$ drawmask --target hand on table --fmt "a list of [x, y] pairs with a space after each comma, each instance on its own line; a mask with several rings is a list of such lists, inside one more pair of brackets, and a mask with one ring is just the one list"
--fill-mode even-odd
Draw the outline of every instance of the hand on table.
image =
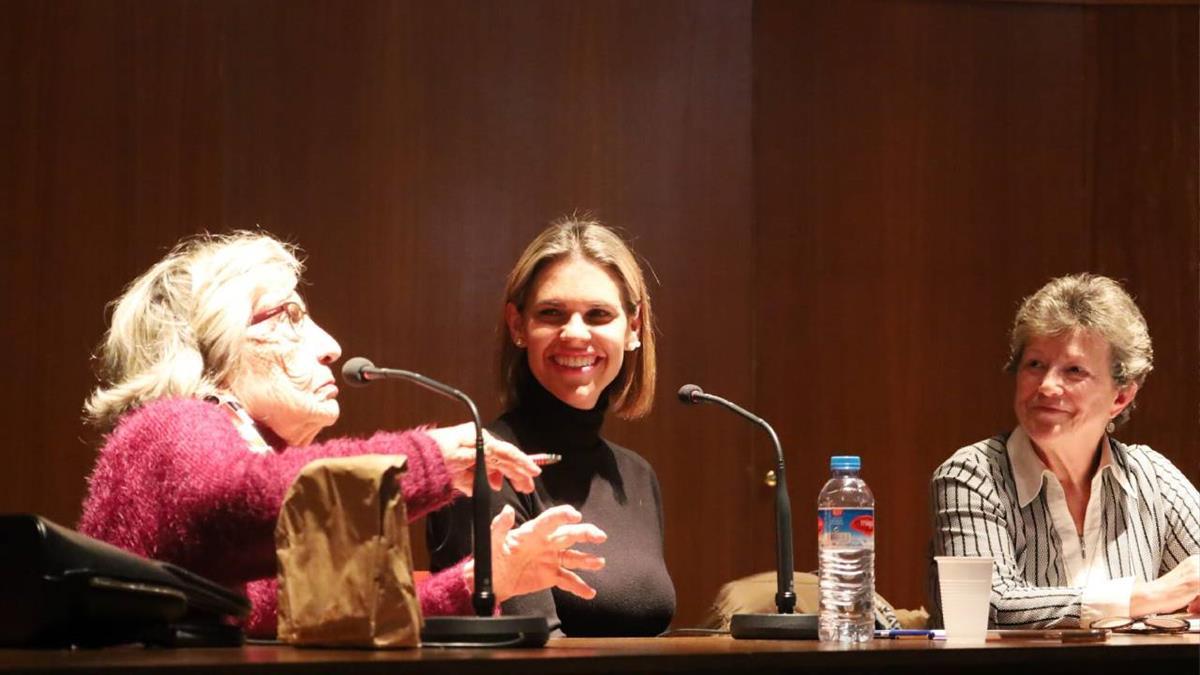
[[1139, 581], [1135, 583], [1130, 601], [1130, 612], [1132, 616], [1144, 616], [1149, 614], [1168, 613], [1182, 610], [1192, 613], [1200, 613], [1200, 555], [1192, 555], [1158, 579], [1149, 582]]

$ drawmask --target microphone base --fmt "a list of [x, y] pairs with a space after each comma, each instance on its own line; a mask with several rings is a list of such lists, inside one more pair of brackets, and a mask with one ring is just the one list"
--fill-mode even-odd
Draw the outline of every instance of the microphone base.
[[818, 616], [813, 614], [734, 614], [731, 620], [730, 631], [733, 638], [738, 639], [806, 640], [818, 640]]
[[545, 646], [550, 632], [547, 620], [542, 616], [497, 616], [493, 617], [451, 616], [426, 617], [424, 627], [421, 632], [421, 640], [424, 645], [433, 646], [530, 648]]

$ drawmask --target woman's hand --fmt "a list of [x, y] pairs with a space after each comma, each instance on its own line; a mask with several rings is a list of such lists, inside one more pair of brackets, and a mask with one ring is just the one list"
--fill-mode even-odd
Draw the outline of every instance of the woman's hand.
[[1150, 582], [1139, 581], [1135, 583], [1130, 601], [1130, 614], [1135, 617], [1151, 614], [1172, 612], [1185, 608], [1188, 613], [1200, 613], [1200, 555], [1192, 555], [1162, 577]]
[[[450, 474], [452, 487], [468, 497], [472, 495], [476, 454], [475, 443], [476, 437], [474, 423], [465, 423], [453, 427], [429, 429], [425, 431], [439, 445], [446, 468]], [[501, 488], [503, 478], [508, 478], [517, 492], [530, 493], [534, 489], [533, 478], [541, 474], [541, 469], [526, 455], [511, 444], [495, 438], [484, 430], [484, 449], [488, 481], [493, 491]]]
[[561, 505], [549, 509], [513, 530], [515, 511], [507, 505], [493, 520], [491, 527], [493, 590], [499, 602], [514, 596], [556, 587], [586, 599], [592, 599], [597, 592], [572, 570], [601, 570], [606, 563], [603, 557], [571, 548], [580, 543], [599, 544], [606, 540], [607, 534], [594, 525], [582, 522], [582, 515], [570, 505]]

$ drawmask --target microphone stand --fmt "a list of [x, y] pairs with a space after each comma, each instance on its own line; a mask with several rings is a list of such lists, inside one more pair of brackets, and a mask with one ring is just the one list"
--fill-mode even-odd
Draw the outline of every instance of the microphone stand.
[[539, 647], [544, 645], [550, 635], [546, 617], [528, 615], [518, 616], [495, 616], [496, 599], [493, 591], [490, 519], [490, 486], [488, 482], [482, 423], [476, 405], [466, 394], [443, 383], [415, 372], [386, 368], [377, 368], [368, 359], [357, 357], [347, 361], [343, 368], [344, 379], [353, 385], [361, 386], [375, 380], [388, 379], [404, 379], [437, 393], [464, 403], [470, 410], [476, 433], [472, 507], [475, 573], [472, 604], [477, 616], [443, 616], [425, 617], [421, 637], [422, 642], [434, 645], [472, 647]]
[[784, 455], [776, 432], [766, 421], [732, 402], [718, 396], [706, 393], [697, 385], [686, 385], [677, 392], [680, 400], [688, 405], [705, 401], [715, 403], [732, 411], [765, 429], [771, 438], [776, 454], [775, 472], [777, 593], [775, 597], [778, 613], [748, 613], [734, 614], [731, 620], [730, 633], [736, 639], [816, 639], [818, 635], [817, 614], [794, 614], [796, 599], [794, 588], [794, 553], [790, 501], [786, 485]]

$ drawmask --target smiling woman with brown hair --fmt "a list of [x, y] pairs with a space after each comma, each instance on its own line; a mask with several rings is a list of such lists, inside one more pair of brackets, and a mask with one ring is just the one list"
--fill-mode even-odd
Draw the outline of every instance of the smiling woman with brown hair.
[[933, 555], [994, 557], [991, 625], [998, 627], [1034, 627], [1085, 626], [1109, 616], [1136, 616], [1180, 610], [1200, 611], [1200, 499], [1194, 486], [1169, 460], [1145, 445], [1124, 444], [1111, 435], [1129, 416], [1136, 396], [1153, 366], [1153, 352], [1145, 320], [1131, 297], [1117, 282], [1102, 276], [1083, 274], [1055, 278], [1022, 303], [1012, 327], [1008, 370], [1015, 375], [1014, 410], [1018, 424], [1013, 431], [961, 449], [935, 471], [932, 482]]
[[[630, 420], [648, 413], [653, 400], [656, 360], [653, 310], [643, 274], [630, 248], [613, 231], [594, 221], [565, 219], [546, 229], [528, 245], [509, 275], [500, 322], [502, 395], [507, 412], [488, 429], [529, 452], [562, 454], [562, 462], [545, 468], [530, 495], [519, 494], [506, 484], [501, 516], [520, 522], [568, 504], [609, 534], [605, 571], [570, 575], [568, 585], [514, 599], [504, 605], [506, 611], [547, 616], [552, 626], [568, 635], [655, 635], [669, 626], [675, 607], [674, 588], [663, 558], [663, 522], [659, 485], [652, 467], [639, 454], [601, 438], [600, 429], [608, 412]], [[435, 570], [448, 565], [470, 549], [469, 511], [459, 506], [433, 514], [428, 520], [428, 542]], [[578, 584], [592, 592], [568, 594]]]

